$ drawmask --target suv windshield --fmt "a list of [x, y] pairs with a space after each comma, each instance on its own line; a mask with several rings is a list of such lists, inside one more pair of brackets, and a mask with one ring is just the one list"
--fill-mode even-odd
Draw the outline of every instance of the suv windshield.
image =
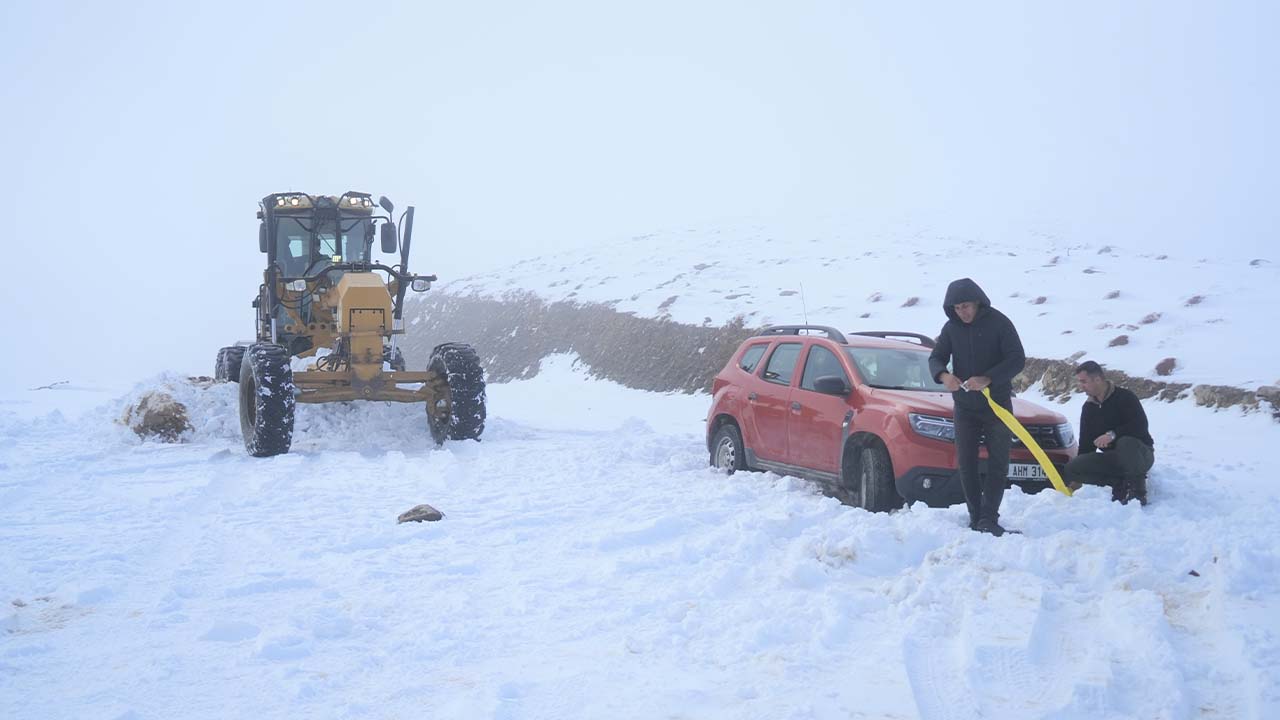
[[368, 218], [342, 218], [319, 221], [309, 218], [280, 217], [278, 221], [276, 234], [277, 250], [277, 262], [284, 277], [300, 277], [314, 274], [327, 265], [332, 264], [334, 256], [340, 256], [343, 262], [370, 262], [370, 241], [372, 237], [372, 221]]
[[945, 392], [945, 387], [933, 380], [928, 367], [929, 356], [927, 352], [889, 348], [846, 347], [845, 351], [857, 368], [862, 377], [867, 384], [877, 388], [940, 392]]

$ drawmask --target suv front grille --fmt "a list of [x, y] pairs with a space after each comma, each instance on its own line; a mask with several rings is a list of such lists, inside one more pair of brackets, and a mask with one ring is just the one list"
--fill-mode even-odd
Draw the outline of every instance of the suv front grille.
[[[1058, 435], [1056, 425], [1026, 425], [1025, 428], [1035, 441], [1039, 444], [1042, 449], [1056, 449], [1062, 447]], [[1012, 448], [1024, 447], [1022, 442], [1015, 434], [1012, 439]], [[981, 442], [985, 445], [985, 433], [981, 437]]]

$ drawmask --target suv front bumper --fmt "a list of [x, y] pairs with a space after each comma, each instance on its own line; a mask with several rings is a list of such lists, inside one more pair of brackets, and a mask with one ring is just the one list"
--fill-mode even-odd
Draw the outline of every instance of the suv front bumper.
[[[898, 494], [908, 503], [920, 501], [931, 507], [946, 507], [965, 502], [964, 492], [957, 469], [949, 468], [915, 467], [896, 479], [895, 483]], [[1052, 488], [1052, 484], [1047, 480], [1006, 479], [1006, 487], [1016, 486], [1028, 493], [1035, 493], [1048, 488]], [[987, 460], [983, 457], [979, 462], [979, 474], [985, 477], [987, 470]], [[1053, 464], [1061, 474], [1064, 470], [1065, 464]]]

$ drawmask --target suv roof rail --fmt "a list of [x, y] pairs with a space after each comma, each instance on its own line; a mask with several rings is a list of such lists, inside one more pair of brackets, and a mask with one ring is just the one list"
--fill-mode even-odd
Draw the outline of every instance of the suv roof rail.
[[781, 335], [801, 335], [801, 330], [808, 330], [824, 332], [831, 340], [843, 344], [848, 342], [843, 333], [833, 327], [817, 325], [778, 325], [763, 328], [756, 333], [756, 336]]
[[931, 337], [917, 333], [896, 331], [857, 331], [850, 334], [906, 341], [913, 340], [920, 345], [927, 348], [934, 348], [937, 342]]

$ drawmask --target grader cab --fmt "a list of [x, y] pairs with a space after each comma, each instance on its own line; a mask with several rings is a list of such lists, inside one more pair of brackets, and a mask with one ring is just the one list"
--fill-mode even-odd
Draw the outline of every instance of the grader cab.
[[[428, 428], [437, 447], [447, 440], [479, 439], [486, 415], [483, 371], [475, 350], [466, 344], [448, 343], [435, 347], [424, 371], [408, 371], [396, 338], [404, 333], [403, 312], [407, 292], [426, 292], [437, 277], [408, 272], [414, 208], [410, 206], [401, 216], [402, 238], [393, 219], [394, 205], [384, 196], [375, 203], [369, 194], [354, 192], [332, 197], [292, 192], [267, 195], [260, 203], [259, 249], [268, 257], [264, 280], [252, 305], [256, 311], [256, 341], [222, 348], [215, 363], [215, 380], [239, 382], [241, 427], [247, 452], [260, 458], [289, 452], [296, 404], [360, 400], [424, 403]], [[387, 265], [374, 256], [375, 238], [383, 255], [399, 254], [398, 263]]]

